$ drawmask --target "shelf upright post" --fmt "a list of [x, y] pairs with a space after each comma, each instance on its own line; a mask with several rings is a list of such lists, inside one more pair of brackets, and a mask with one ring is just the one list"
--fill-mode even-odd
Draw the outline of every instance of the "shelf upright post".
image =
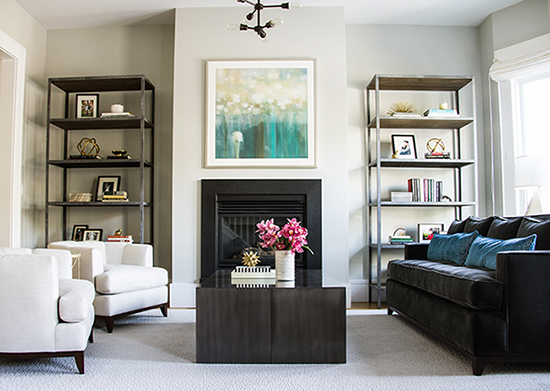
[[476, 92], [475, 83], [475, 79], [473, 75], [471, 78], [472, 101], [472, 105], [473, 111], [472, 116], [474, 120], [472, 126], [473, 140], [474, 152], [474, 198], [475, 202], [474, 211], [475, 216], [479, 216], [479, 190], [478, 167], [478, 151], [477, 128], [477, 112], [475, 92]]
[[[68, 184], [68, 170], [65, 166], [63, 169], [63, 202], [67, 202]], [[65, 207], [62, 208], [63, 228], [62, 237], [65, 241], [67, 238], [68, 209]], [[69, 137], [69, 132], [67, 129], [63, 129], [64, 135], [64, 142], [63, 159], [66, 160], [68, 159], [68, 153], [69, 147], [68, 143]], [[65, 97], [64, 117], [69, 119], [69, 108], [70, 96], [69, 92], [64, 91]]]
[[372, 199], [371, 180], [371, 166], [370, 164], [372, 160], [371, 141], [371, 129], [370, 125], [372, 118], [370, 108], [370, 93], [371, 95], [370, 85], [367, 85], [366, 92], [366, 115], [367, 121], [366, 125], [367, 129], [366, 136], [366, 142], [365, 147], [367, 152], [366, 167], [366, 180], [365, 184], [366, 192], [366, 207], [368, 230], [367, 243], [368, 247], [367, 254], [367, 264], [368, 270], [367, 274], [369, 301], [370, 302], [372, 298], [372, 246], [371, 248], [372, 238], [372, 216], [370, 204]]
[[[154, 200], [155, 202], [154, 194], [156, 186], [155, 185], [154, 164], [150, 171], [150, 203], [149, 218], [153, 221], [150, 225], [150, 244], [154, 245], [154, 218], [153, 220], [154, 212]], [[150, 144], [151, 162], [155, 162], [155, 117], [154, 115], [156, 110], [155, 105], [155, 87], [151, 85], [151, 106], [152, 104], [151, 121], [152, 125], [150, 130], [151, 134]]]
[[50, 136], [51, 126], [50, 122], [51, 114], [51, 87], [52, 85], [51, 80], [48, 80], [47, 101], [47, 110], [46, 143], [46, 170], [45, 181], [46, 179], [45, 188], [45, 247], [49, 242], [49, 193], [50, 187], [49, 183], [50, 169], [49, 165], [50, 155]]
[[377, 206], [377, 276], [377, 308], [381, 308], [381, 294], [382, 290], [381, 279], [381, 252], [382, 247], [381, 236], [381, 139], [380, 116], [380, 83], [379, 76], [376, 74], [375, 83], [375, 101], [376, 109], [375, 107], [376, 123], [376, 150], [377, 162], [376, 166]]
[[144, 194], [145, 188], [144, 183], [145, 179], [144, 177], [145, 145], [145, 76], [141, 76], [141, 104], [140, 133], [141, 137], [140, 154], [140, 203], [139, 207], [140, 213], [140, 243], [143, 244], [144, 242], [144, 220], [145, 206], [144, 208], [145, 200]]

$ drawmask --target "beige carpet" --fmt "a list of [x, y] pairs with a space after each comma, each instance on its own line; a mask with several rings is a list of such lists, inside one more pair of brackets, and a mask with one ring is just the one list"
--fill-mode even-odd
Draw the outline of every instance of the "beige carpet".
[[522, 364], [488, 365], [482, 377], [472, 376], [470, 362], [396, 316], [378, 315], [364, 315], [372, 311], [348, 311], [348, 351], [347, 364], [321, 365], [249, 365], [195, 364], [195, 310], [170, 310], [168, 318], [163, 318], [158, 310], [139, 315], [134, 315], [116, 323], [114, 333], [108, 335], [104, 329], [95, 329], [95, 342], [86, 349], [86, 375], [78, 375], [73, 359], [63, 358], [28, 360], [16, 360], [0, 359], [0, 390], [114, 390], [370, 390], [462, 390], [550, 390], [550, 364]]

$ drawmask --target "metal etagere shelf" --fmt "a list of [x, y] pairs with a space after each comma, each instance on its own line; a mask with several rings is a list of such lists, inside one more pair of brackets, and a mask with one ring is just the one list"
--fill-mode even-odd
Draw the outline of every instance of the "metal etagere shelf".
[[[427, 208], [428, 213], [431, 208], [454, 208], [455, 219], [462, 218], [463, 208], [472, 208], [477, 216], [477, 188], [478, 184], [476, 163], [477, 151], [477, 141], [475, 119], [475, 86], [473, 77], [465, 76], [422, 76], [400, 75], [375, 75], [367, 86], [367, 163], [367, 190], [368, 200], [367, 217], [369, 246], [368, 269], [369, 297], [372, 302], [374, 296], [380, 309], [383, 290], [385, 290], [382, 279], [382, 250], [404, 249], [404, 245], [384, 242], [382, 238], [382, 211], [387, 208]], [[416, 202], [400, 203], [382, 200], [382, 177], [387, 174], [388, 169], [411, 169], [415, 170], [448, 169], [454, 172], [454, 202]], [[432, 91], [449, 92], [453, 94], [453, 106], [460, 115], [460, 95], [468, 85], [472, 92], [472, 116], [463, 116], [443, 118], [418, 116], [396, 117], [382, 115], [380, 107], [380, 91]], [[406, 129], [421, 132], [425, 130], [452, 131], [453, 143], [453, 157], [449, 159], [422, 159], [404, 160], [381, 157], [381, 129]], [[463, 170], [467, 167], [473, 167], [473, 186], [475, 195], [473, 200], [463, 200]], [[462, 129], [472, 126], [473, 159], [462, 159], [462, 147], [463, 141]], [[376, 260], [376, 275], [373, 274], [373, 264]], [[376, 216], [376, 224], [373, 228], [373, 216]], [[377, 239], [372, 239], [375, 231]]]

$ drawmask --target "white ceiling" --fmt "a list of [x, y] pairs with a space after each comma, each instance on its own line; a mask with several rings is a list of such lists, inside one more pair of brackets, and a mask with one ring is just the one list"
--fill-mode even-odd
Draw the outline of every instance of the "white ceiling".
[[[162, 16], [174, 8], [197, 7], [246, 7], [235, 0], [15, 0], [46, 29], [83, 28], [153, 22], [158, 23], [170, 23], [170, 19]], [[421, 25], [458, 26], [478, 26], [489, 14], [517, 3], [522, 0], [299, 0], [304, 7], [315, 6], [345, 6], [346, 23]], [[286, 0], [261, 0], [265, 4], [278, 4]]]

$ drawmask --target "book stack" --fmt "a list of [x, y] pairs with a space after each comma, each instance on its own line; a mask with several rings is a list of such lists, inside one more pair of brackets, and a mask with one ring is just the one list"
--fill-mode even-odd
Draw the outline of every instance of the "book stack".
[[453, 109], [426, 109], [428, 110], [424, 111], [423, 116], [432, 117], [459, 117], [459, 115], [457, 111]]
[[439, 181], [429, 178], [408, 178], [408, 190], [413, 193], [412, 196], [412, 202], [441, 202], [443, 194], [443, 182]]
[[413, 241], [412, 237], [408, 235], [394, 236], [390, 235], [389, 238], [389, 243], [392, 244], [399, 244], [412, 243]]
[[107, 238], [107, 242], [127, 243], [133, 243], [133, 240], [132, 235], [109, 235]]
[[102, 202], [126, 202], [128, 201], [127, 192], [125, 191], [116, 191], [112, 192], [105, 192], [103, 195]]
[[434, 152], [430, 153], [428, 152], [424, 154], [425, 159], [450, 159], [450, 152]]
[[101, 114], [102, 119], [103, 118], [123, 118], [134, 117], [134, 115], [128, 112], [115, 113], [111, 112], [105, 112]]

